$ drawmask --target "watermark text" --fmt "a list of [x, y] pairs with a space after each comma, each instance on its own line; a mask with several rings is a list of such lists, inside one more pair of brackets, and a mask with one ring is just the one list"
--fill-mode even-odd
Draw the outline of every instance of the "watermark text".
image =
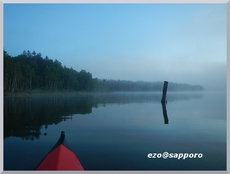
[[164, 152], [162, 153], [148, 153], [147, 156], [148, 158], [155, 159], [153, 158], [157, 159], [161, 158], [166, 159], [179, 159], [177, 160], [183, 159], [181, 160], [189, 159], [202, 158], [203, 156], [203, 154], [201, 153], [174, 153]]

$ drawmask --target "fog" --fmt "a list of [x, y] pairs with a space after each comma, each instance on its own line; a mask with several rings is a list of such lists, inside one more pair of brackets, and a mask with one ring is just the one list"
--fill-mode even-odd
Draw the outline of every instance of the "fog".
[[78, 71], [85, 70], [91, 73], [94, 78], [119, 80], [146, 81], [162, 81], [166, 80], [178, 83], [198, 84], [203, 86], [207, 89], [216, 89], [221, 90], [226, 88], [226, 4], [4, 4], [4, 48], [10, 55], [15, 56], [22, 53], [25, 50], [35, 51], [54, 60], [56, 59], [61, 62], [63, 66], [70, 67]]

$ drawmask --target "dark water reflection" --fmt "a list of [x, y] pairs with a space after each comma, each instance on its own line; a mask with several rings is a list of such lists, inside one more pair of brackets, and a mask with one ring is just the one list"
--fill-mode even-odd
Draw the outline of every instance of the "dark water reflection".
[[70, 116], [73, 114], [88, 114], [92, 112], [92, 107], [96, 107], [97, 103], [92, 96], [76, 96], [78, 97], [72, 96], [37, 96], [35, 97], [6, 97], [4, 100], [4, 138], [11, 136], [21, 137], [24, 139], [29, 139], [33, 140], [35, 138], [39, 138], [40, 134], [40, 128], [44, 125], [47, 129], [48, 125], [57, 124], [62, 121], [72, 118], [68, 116]]
[[[120, 104], [135, 103], [156, 102], [160, 102], [161, 98], [161, 93], [121, 93], [86, 94], [70, 95], [50, 95], [19, 97], [4, 97], [4, 138], [12, 136], [19, 137], [32, 140], [34, 139], [38, 139], [41, 134], [40, 129], [41, 131], [42, 126], [48, 127], [48, 125], [57, 124], [62, 121], [64, 121], [72, 118], [72, 115], [77, 114], [88, 114], [92, 113], [92, 108], [96, 108], [101, 105], [105, 106], [109, 104]], [[168, 101], [172, 102], [180, 100], [187, 100], [197, 98], [201, 98], [203, 94], [180, 93], [168, 94]], [[165, 116], [166, 110], [166, 106], [162, 106], [165, 119], [167, 119]]]

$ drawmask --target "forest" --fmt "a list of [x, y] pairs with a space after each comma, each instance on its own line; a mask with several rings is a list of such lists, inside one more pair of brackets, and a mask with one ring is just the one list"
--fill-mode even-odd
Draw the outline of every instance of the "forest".
[[[93, 75], [85, 70], [77, 71], [73, 69], [62, 65], [62, 63], [57, 60], [50, 59], [46, 56], [42, 57], [41, 53], [26, 51], [19, 55], [14, 57], [9, 55], [5, 50], [4, 52], [4, 92], [8, 92], [15, 93], [13, 92], [34, 91], [38, 90], [41, 91], [75, 91], [98, 92], [128, 91], [162, 91], [163, 80], [162, 78], [162, 82], [151, 82], [137, 81], [117, 80], [103, 79], [93, 78]], [[168, 90], [175, 91], [197, 91], [204, 90], [204, 87], [197, 85], [182, 84], [170, 82]]]

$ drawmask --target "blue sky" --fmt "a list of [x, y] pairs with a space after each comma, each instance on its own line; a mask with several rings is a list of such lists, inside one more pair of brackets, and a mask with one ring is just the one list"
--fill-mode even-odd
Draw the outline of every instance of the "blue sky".
[[15, 56], [22, 53], [25, 50], [40, 52], [43, 56], [47, 56], [52, 59], [57, 59], [64, 65], [79, 71], [83, 69], [92, 73], [93, 77], [109, 79], [156, 81], [162, 81], [166, 80], [181, 83], [199, 84], [203, 85], [207, 88], [219, 88], [224, 89], [226, 84], [226, 4], [4, 4], [4, 49], [11, 55]]

